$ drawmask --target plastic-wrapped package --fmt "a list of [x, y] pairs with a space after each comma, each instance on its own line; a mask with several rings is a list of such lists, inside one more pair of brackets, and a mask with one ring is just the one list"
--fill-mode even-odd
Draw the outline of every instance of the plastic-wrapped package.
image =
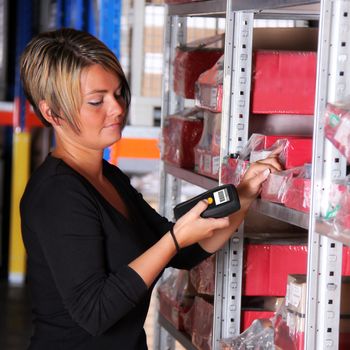
[[350, 175], [345, 178], [336, 180], [335, 180], [330, 187], [330, 191], [328, 197], [328, 207], [322, 218], [328, 225], [332, 227], [334, 234], [350, 238]]
[[209, 46], [215, 43], [221, 43], [223, 40], [223, 35], [216, 35], [216, 36], [188, 43], [184, 46], [177, 47], [174, 62], [174, 89], [175, 93], [185, 98], [194, 99], [195, 82], [196, 82], [200, 74], [212, 67], [215, 63], [223, 54], [223, 49], [219, 48], [210, 48]]
[[270, 174], [266, 180], [262, 185], [261, 198], [269, 201], [283, 204], [285, 201], [285, 197], [288, 186], [288, 182], [295, 176], [299, 174], [302, 168], [300, 167]]
[[188, 271], [174, 269], [171, 273], [159, 286], [157, 291], [158, 291], [160, 313], [179, 330], [184, 330], [184, 316], [190, 309], [193, 303], [193, 292], [189, 288], [189, 275]]
[[203, 111], [194, 108], [194, 109], [185, 110], [180, 113], [166, 117], [163, 130], [163, 147], [162, 158], [163, 160], [183, 168], [190, 169], [194, 169], [194, 149], [201, 137], [203, 129]]
[[221, 56], [219, 60], [215, 63], [213, 67], [206, 71], [201, 74], [195, 84], [195, 105], [201, 108], [207, 109], [213, 112], [218, 113], [222, 111], [223, 85], [224, 56]]
[[327, 104], [325, 115], [325, 125], [324, 130], [326, 138], [331, 141], [334, 146], [346, 157], [348, 162], [350, 162], [350, 104], [341, 104], [337, 105]]
[[215, 287], [215, 253], [198, 265], [190, 270], [190, 280], [193, 286], [197, 293], [197, 294], [214, 295]]
[[220, 152], [220, 136], [221, 118], [221, 114], [217, 113], [215, 114], [205, 110], [204, 115], [204, 127], [201, 138], [194, 150], [195, 158], [195, 171], [203, 175], [216, 179], [218, 179], [219, 172]]
[[291, 178], [287, 184], [286, 192], [284, 199], [284, 205], [287, 207], [308, 213], [310, 211], [311, 183], [311, 164], [305, 164], [299, 174], [295, 177]]
[[[252, 150], [250, 157], [250, 161], [253, 162], [263, 159], [267, 158], [271, 153], [279, 153], [279, 158], [281, 163], [285, 169], [291, 169], [296, 167], [301, 166], [312, 161], [312, 139], [303, 137], [292, 137], [284, 136], [283, 138], [279, 138], [274, 142], [272, 146], [259, 149]], [[266, 139], [272, 139], [268, 136], [266, 136]]]
[[212, 346], [212, 337], [213, 315], [214, 308], [212, 304], [200, 297], [196, 296], [192, 307], [190, 311], [186, 317], [185, 323], [186, 327], [185, 328], [188, 333], [192, 335], [192, 344], [200, 350], [210, 350]]
[[[275, 344], [286, 350], [300, 350], [304, 349], [304, 342], [306, 303], [307, 292], [306, 289], [306, 275], [290, 275], [288, 278], [286, 298], [285, 303], [277, 313], [274, 318], [275, 336]], [[348, 317], [350, 309], [350, 304], [348, 296], [350, 292], [350, 281], [349, 277], [343, 277], [342, 281], [340, 330], [340, 336], [339, 349], [347, 349], [350, 344], [350, 320]]]
[[235, 159], [233, 155], [228, 157], [224, 158], [222, 166], [222, 181], [225, 185], [230, 183], [235, 185], [236, 186], [240, 183], [243, 177], [249, 166], [249, 161], [243, 160], [236, 158]]
[[251, 326], [238, 336], [237, 337], [220, 341], [221, 349], [225, 350], [275, 350], [276, 348], [274, 344], [274, 332], [273, 325], [270, 319], [258, 319], [253, 322]]

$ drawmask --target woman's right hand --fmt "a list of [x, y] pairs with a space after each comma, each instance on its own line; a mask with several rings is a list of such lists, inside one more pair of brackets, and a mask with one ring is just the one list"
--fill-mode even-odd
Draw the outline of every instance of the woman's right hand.
[[205, 199], [196, 204], [193, 208], [180, 218], [176, 223], [173, 229], [173, 231], [180, 247], [181, 248], [187, 247], [204, 239], [209, 238], [213, 236], [215, 230], [228, 227], [230, 223], [228, 217], [220, 218], [203, 218], [199, 215], [208, 207], [208, 203]]

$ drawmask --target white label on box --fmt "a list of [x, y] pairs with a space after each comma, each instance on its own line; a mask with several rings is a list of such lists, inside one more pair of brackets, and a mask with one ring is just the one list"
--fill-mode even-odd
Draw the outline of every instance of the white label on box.
[[218, 108], [217, 107], [217, 87], [215, 86], [213, 87], [211, 87], [210, 96], [210, 107], [214, 109]]
[[302, 294], [302, 287], [293, 283], [290, 283], [289, 286], [290, 286], [289, 291], [289, 303], [293, 306], [297, 308], [298, 308], [299, 305], [301, 300]]
[[203, 168], [206, 173], [211, 173], [211, 166], [212, 156], [207, 154], [205, 154], [204, 157], [204, 161]]
[[213, 175], [218, 174], [219, 170], [220, 162], [220, 157], [218, 156], [216, 156], [212, 158], [213, 164], [212, 173]]

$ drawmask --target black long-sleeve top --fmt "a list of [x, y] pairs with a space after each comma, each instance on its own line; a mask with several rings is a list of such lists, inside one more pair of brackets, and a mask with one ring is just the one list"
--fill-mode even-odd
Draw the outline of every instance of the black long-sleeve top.
[[[158, 214], [144, 201], [142, 197], [131, 185], [128, 178], [116, 167], [104, 161], [103, 166], [103, 173], [115, 187], [125, 202], [130, 214], [130, 219], [125, 218], [95, 189], [91, 183], [61, 160], [50, 155], [31, 177], [21, 201], [22, 234], [28, 257], [28, 277], [32, 298], [35, 330], [31, 342], [30, 349], [40, 350], [119, 349], [147, 349], [145, 332], [143, 326], [148, 309], [153, 286], [148, 289], [142, 279], [128, 264], [159, 240], [173, 224]], [[185, 269], [193, 267], [209, 255], [196, 244], [184, 249], [172, 259], [168, 266]]]

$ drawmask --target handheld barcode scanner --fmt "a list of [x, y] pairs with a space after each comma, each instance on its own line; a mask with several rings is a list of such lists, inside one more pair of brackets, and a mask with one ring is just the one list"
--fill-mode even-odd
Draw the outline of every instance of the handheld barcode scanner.
[[240, 203], [238, 194], [236, 188], [231, 184], [216, 187], [193, 198], [179, 204], [174, 207], [174, 215], [176, 220], [186, 213], [191, 209], [200, 201], [207, 198], [209, 204], [206, 210], [202, 212], [201, 217], [206, 218], [212, 217], [213, 218], [219, 218], [227, 216], [240, 209]]

